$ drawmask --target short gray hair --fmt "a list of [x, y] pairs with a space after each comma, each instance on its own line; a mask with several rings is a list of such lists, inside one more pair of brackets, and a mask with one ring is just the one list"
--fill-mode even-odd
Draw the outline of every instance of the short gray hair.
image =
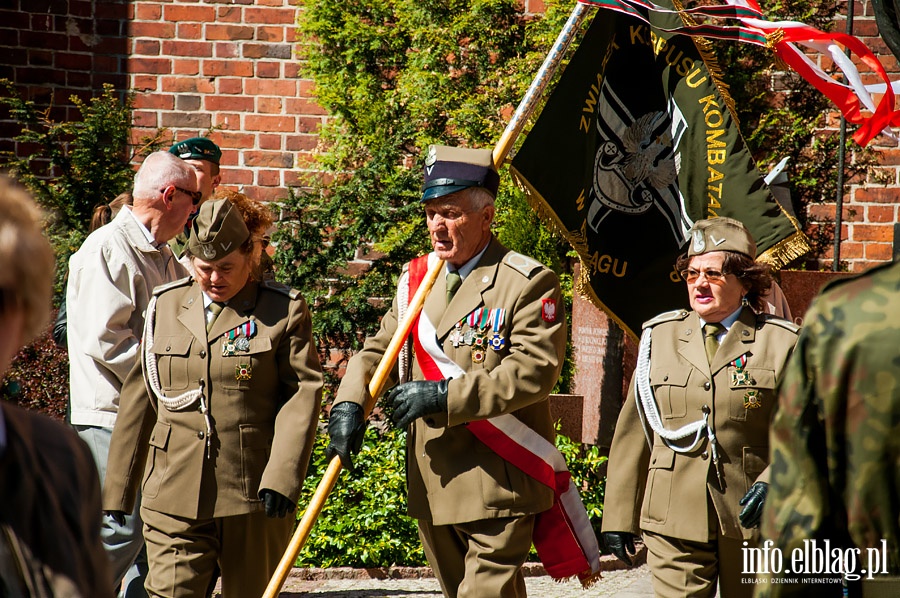
[[196, 177], [191, 166], [181, 159], [167, 151], [157, 151], [147, 156], [135, 175], [133, 194], [134, 199], [143, 201], [155, 199], [166, 186], [173, 185], [193, 190], [196, 185]]

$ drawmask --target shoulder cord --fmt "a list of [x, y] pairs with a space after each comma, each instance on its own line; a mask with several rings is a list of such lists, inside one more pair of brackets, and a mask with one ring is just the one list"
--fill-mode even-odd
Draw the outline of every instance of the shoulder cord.
[[167, 409], [174, 412], [184, 411], [192, 407], [199, 401], [199, 410], [204, 415], [207, 435], [207, 458], [210, 454], [209, 450], [212, 433], [212, 427], [208, 408], [203, 391], [204, 383], [202, 378], [199, 382], [200, 388], [187, 391], [176, 397], [170, 398], [164, 395], [159, 380], [157, 357], [152, 351], [153, 341], [153, 332], [155, 325], [155, 309], [157, 297], [153, 295], [148, 306], [142, 342], [144, 367], [149, 388], [161, 404]]
[[[637, 406], [640, 417], [648, 443], [652, 445], [649, 434], [646, 428], [647, 424], [664, 442], [668, 447], [677, 452], [684, 453], [693, 450], [701, 440], [705, 431], [713, 448], [714, 456], [717, 456], [715, 445], [715, 435], [708, 423], [709, 414], [705, 413], [703, 419], [693, 422], [673, 431], [665, 428], [662, 422], [657, 404], [649, 381], [651, 333], [652, 328], [648, 327], [644, 331], [640, 340], [636, 371], [637, 393], [638, 397]], [[694, 433], [694, 439], [690, 446], [684, 447], [676, 445], [673, 441], [680, 440], [687, 437]]]
[[[408, 310], [409, 298], [409, 270], [407, 269], [401, 276], [398, 282], [398, 291], [397, 295], [398, 303], [398, 323], [403, 322]], [[399, 382], [402, 383], [408, 381], [411, 352], [409, 338], [402, 346], [398, 358]]]

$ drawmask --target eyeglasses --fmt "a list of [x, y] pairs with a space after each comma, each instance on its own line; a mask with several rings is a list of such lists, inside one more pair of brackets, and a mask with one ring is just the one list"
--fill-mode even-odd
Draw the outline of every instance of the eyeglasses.
[[198, 191], [190, 191], [180, 187], [173, 185], [176, 190], [181, 192], [191, 197], [193, 206], [197, 206], [200, 202], [202, 198], [202, 192]]
[[708, 269], [700, 271], [693, 269], [685, 269], [680, 272], [680, 276], [688, 283], [693, 284], [698, 280], [701, 274], [704, 275], [707, 281], [712, 284], [719, 284], [723, 283], [727, 274], [717, 270]]

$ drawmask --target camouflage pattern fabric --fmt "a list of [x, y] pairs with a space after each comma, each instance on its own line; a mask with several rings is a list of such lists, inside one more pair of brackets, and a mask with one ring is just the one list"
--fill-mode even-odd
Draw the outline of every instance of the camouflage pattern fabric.
[[[783, 568], [790, 570], [792, 554], [814, 543], [819, 548], [856, 552], [855, 574], [867, 568], [867, 548], [885, 555], [874, 580], [900, 574], [900, 376], [900, 263], [877, 267], [856, 278], [839, 281], [826, 287], [807, 313], [801, 334], [786, 371], [779, 391], [779, 407], [771, 428], [771, 482], [762, 527], [762, 540], [772, 540], [784, 560]], [[806, 578], [785, 571], [768, 577], [757, 586], [755, 596], [841, 596], [841, 585], [824, 584], [815, 569]], [[851, 578], [850, 588], [859, 583]]]

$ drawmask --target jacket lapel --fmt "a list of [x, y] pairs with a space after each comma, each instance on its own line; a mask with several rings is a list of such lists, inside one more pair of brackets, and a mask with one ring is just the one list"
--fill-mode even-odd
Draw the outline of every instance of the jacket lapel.
[[679, 354], [699, 371], [704, 372], [709, 370], [709, 366], [706, 355], [702, 329], [699, 318], [696, 312], [691, 312], [688, 318], [681, 323], [679, 331]]
[[[507, 250], [495, 239], [493, 238], [478, 264], [464, 280], [450, 304], [446, 306], [446, 284], [445, 279], [441, 286], [444, 290], [439, 297], [440, 302], [444, 304], [443, 311], [438, 314], [436, 309], [437, 320], [430, 320], [436, 323], [436, 332], [439, 339], [443, 340], [456, 323], [478, 308], [485, 305], [484, 294], [494, 286], [498, 271], [500, 261]], [[430, 311], [429, 318], [433, 318]]]
[[180, 323], [198, 339], [203, 343], [206, 344], [205, 315], [205, 309], [203, 304], [203, 300], [199, 285], [195, 281], [191, 286], [187, 288], [182, 298], [181, 311], [177, 317]]

